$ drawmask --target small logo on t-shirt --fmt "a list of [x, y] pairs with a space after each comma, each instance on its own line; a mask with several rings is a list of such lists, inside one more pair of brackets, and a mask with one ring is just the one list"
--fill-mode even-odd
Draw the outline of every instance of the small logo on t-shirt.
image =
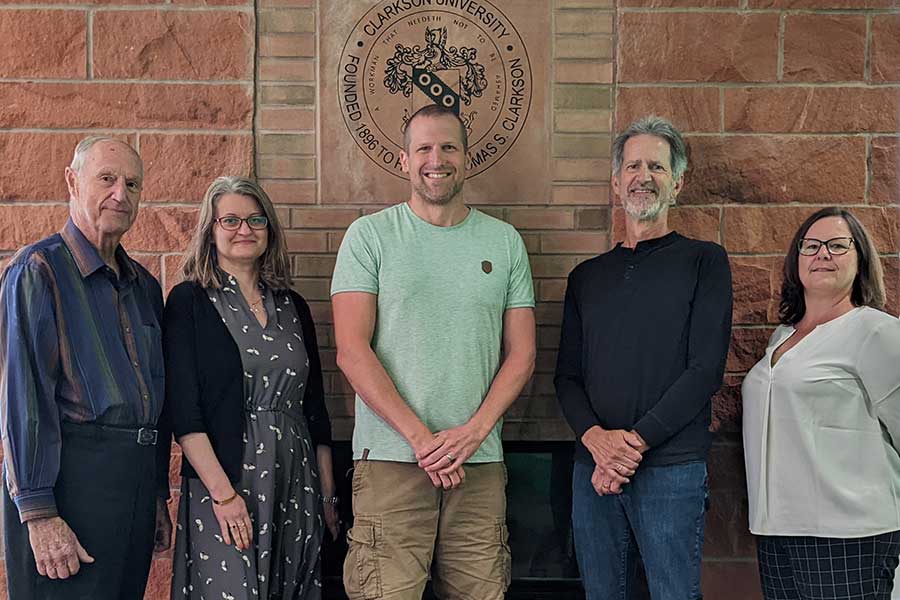
[[483, 260], [481, 264], [483, 272], [489, 275], [492, 271], [493, 266], [491, 262], [487, 260]]

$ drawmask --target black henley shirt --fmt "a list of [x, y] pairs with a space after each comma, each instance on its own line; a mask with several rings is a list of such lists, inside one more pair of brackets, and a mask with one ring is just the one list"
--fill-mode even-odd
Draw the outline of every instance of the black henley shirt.
[[705, 459], [710, 445], [711, 399], [722, 383], [730, 337], [732, 310], [731, 272], [725, 250], [715, 243], [693, 240], [674, 232], [663, 237], [639, 242], [634, 250], [618, 244], [614, 249], [579, 265], [569, 274], [556, 372], [554, 381], [562, 412], [578, 438], [575, 460], [592, 463], [592, 457], [579, 439], [591, 427], [636, 430], [650, 446], [641, 465], [670, 465]]

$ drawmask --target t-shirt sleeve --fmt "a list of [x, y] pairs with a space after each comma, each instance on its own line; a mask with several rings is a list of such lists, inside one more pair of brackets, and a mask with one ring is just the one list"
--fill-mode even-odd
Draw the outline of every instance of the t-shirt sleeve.
[[380, 258], [377, 248], [377, 240], [372, 229], [364, 219], [359, 219], [350, 225], [345, 235], [338, 252], [331, 287], [331, 295], [346, 292], [366, 292], [378, 295], [379, 290], [378, 279], [378, 273]]
[[510, 236], [511, 256], [511, 264], [507, 295], [506, 309], [535, 307], [534, 290], [528, 255], [524, 242], [518, 232], [513, 229]]

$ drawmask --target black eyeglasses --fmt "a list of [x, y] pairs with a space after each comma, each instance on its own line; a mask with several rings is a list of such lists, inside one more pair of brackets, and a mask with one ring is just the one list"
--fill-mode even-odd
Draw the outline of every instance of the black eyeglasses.
[[236, 216], [226, 216], [215, 219], [215, 222], [219, 224], [225, 231], [234, 231], [239, 229], [244, 221], [249, 227], [254, 230], [261, 230], [266, 228], [268, 224], [268, 218], [263, 215], [254, 215], [246, 218], [240, 218]]
[[852, 247], [855, 240], [851, 237], [836, 237], [824, 241], [813, 238], [801, 238], [798, 244], [798, 250], [801, 255], [812, 256], [817, 255], [823, 245], [825, 246], [829, 254], [834, 255], [842, 255], [847, 253]]

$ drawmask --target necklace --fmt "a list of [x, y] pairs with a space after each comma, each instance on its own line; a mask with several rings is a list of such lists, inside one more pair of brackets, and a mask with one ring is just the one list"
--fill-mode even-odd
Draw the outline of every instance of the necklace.
[[259, 313], [262, 308], [261, 305], [263, 298], [261, 295], [256, 301], [249, 303], [249, 307], [251, 312], [255, 313]]

